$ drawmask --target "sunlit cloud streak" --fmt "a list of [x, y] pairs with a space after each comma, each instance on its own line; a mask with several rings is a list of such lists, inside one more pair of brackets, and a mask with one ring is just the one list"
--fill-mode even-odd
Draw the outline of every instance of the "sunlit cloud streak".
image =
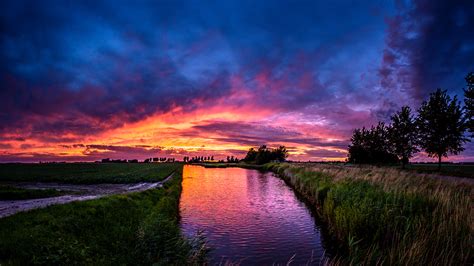
[[[352, 130], [357, 127], [370, 126], [380, 120], [387, 122], [394, 111], [406, 104], [416, 108], [427, 95], [440, 86], [461, 97], [465, 73], [474, 70], [474, 37], [470, 34], [474, 25], [474, 4], [470, 1], [365, 2], [359, 2], [347, 9], [347, 1], [333, 1], [329, 3], [278, 1], [220, 1], [215, 3], [198, 1], [170, 1], [129, 3], [113, 1], [66, 3], [62, 1], [3, 1], [0, 5], [2, 32], [0, 36], [0, 161], [91, 161], [103, 158], [143, 158], [164, 156], [215, 155], [223, 159], [228, 155], [243, 156], [249, 147], [262, 144], [290, 146], [290, 160], [343, 160]], [[473, 144], [466, 144], [467, 151], [452, 160], [472, 160]], [[427, 159], [420, 153], [418, 160]]]

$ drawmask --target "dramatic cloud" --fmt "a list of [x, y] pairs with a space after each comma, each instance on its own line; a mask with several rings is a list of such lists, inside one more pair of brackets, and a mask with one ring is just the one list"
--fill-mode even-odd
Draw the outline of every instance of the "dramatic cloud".
[[[289, 146], [293, 160], [340, 160], [346, 158], [345, 152], [352, 129], [387, 120], [393, 111], [406, 104], [416, 108], [429, 92], [439, 87], [449, 89], [451, 94], [461, 95], [464, 74], [474, 70], [474, 38], [471, 33], [474, 26], [474, 5], [472, 1], [419, 1], [394, 3], [374, 1], [367, 2], [339, 1], [320, 3], [313, 1], [167, 1], [130, 3], [126, 1], [70, 2], [48, 0], [44, 1], [1, 1], [0, 22], [0, 161], [93, 160], [107, 157], [139, 158], [209, 154], [224, 157], [228, 155], [242, 156], [248, 147], [263, 144]], [[463, 160], [470, 157], [458, 157], [454, 160]]]

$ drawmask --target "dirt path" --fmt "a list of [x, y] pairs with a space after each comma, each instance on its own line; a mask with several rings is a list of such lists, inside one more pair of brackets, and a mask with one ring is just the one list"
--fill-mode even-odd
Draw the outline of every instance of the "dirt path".
[[172, 178], [174, 173], [171, 173], [165, 180], [158, 182], [150, 183], [118, 184], [106, 184], [84, 185], [65, 184], [55, 183], [8, 183], [11, 185], [18, 187], [30, 189], [56, 189], [62, 191], [74, 192], [75, 193], [56, 197], [22, 200], [12, 200], [0, 201], [0, 218], [12, 215], [16, 213], [39, 208], [43, 208], [51, 205], [68, 203], [76, 201], [82, 201], [94, 199], [110, 195], [119, 194], [123, 194], [143, 191], [160, 187]]

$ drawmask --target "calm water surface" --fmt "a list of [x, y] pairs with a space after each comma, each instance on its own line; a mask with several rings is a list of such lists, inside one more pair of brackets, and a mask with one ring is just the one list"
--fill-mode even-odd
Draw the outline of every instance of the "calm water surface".
[[229, 261], [234, 263], [239, 262], [243, 265], [285, 264], [292, 259], [292, 265], [298, 265], [305, 264], [318, 265], [323, 257], [324, 251], [319, 229], [311, 212], [304, 203], [299, 200], [291, 189], [283, 181], [272, 174], [238, 168], [208, 168], [186, 165], [184, 169], [183, 178], [183, 189], [180, 202], [181, 228], [187, 236], [194, 236], [198, 230], [202, 230], [211, 248], [210, 259], [212, 264]]

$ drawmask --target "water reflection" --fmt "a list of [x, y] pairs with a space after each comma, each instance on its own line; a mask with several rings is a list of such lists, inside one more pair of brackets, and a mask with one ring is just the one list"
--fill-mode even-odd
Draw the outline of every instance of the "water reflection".
[[259, 264], [285, 264], [294, 256], [293, 265], [308, 264], [319, 264], [324, 250], [321, 243], [320, 233], [310, 212], [303, 202], [299, 201], [292, 190], [281, 180], [268, 173], [261, 173], [257, 171], [237, 168], [205, 168], [197, 166], [185, 166], [183, 176], [183, 190], [180, 203], [181, 226], [184, 233], [189, 236], [195, 235], [198, 230], [203, 230], [208, 241], [213, 250], [210, 255], [212, 264], [227, 261], [240, 262], [244, 265]]

